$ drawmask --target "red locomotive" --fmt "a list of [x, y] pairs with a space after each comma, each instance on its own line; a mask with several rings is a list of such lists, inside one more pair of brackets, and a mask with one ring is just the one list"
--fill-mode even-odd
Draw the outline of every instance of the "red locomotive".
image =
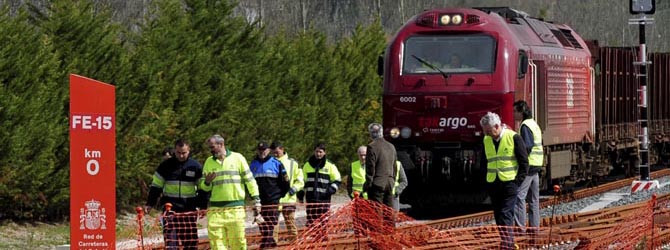
[[[544, 188], [551, 183], [565, 183], [596, 180], [611, 173], [611, 169], [621, 169], [633, 174], [630, 168], [637, 158], [638, 142], [636, 69], [633, 65], [635, 50], [630, 48], [602, 48], [593, 42], [586, 43], [570, 26], [547, 22], [509, 8], [455, 8], [426, 11], [414, 17], [397, 32], [380, 60], [380, 72], [384, 78], [383, 119], [387, 139], [395, 145], [409, 178], [410, 185], [402, 200], [418, 207], [459, 203], [482, 203], [487, 195], [483, 192], [486, 167], [479, 164], [482, 154], [482, 134], [479, 119], [489, 111], [499, 114], [504, 124], [516, 131], [519, 126], [514, 122], [512, 105], [515, 100], [525, 100], [533, 110], [533, 115], [542, 129], [546, 168], [542, 175]], [[650, 71], [650, 87], [654, 94], [650, 98], [650, 132], [653, 144], [652, 159], [667, 158], [670, 127], [670, 104], [664, 96], [670, 96], [670, 89], [660, 83], [670, 76], [669, 55], [660, 54], [650, 56], [654, 64]]]

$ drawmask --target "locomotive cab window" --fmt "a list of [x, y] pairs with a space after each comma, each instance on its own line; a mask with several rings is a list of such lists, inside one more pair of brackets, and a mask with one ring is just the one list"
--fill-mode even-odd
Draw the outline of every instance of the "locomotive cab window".
[[493, 37], [476, 33], [475, 35], [448, 35], [416, 36], [410, 37], [405, 43], [403, 57], [403, 74], [433, 74], [443, 72], [451, 74], [466, 73], [489, 73], [493, 72], [495, 65], [495, 55], [496, 43]]

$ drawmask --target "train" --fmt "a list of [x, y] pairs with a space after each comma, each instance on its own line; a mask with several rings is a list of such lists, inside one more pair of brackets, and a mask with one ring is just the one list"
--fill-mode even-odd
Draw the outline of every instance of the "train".
[[[556, 184], [569, 186], [578, 183], [596, 183], [613, 174], [636, 175], [640, 152], [639, 67], [632, 65], [638, 59], [638, 47], [605, 47], [594, 41], [585, 40], [568, 25], [548, 22], [511, 8], [497, 7], [493, 8], [454, 8], [427, 10], [415, 16], [398, 30], [379, 59], [378, 72], [383, 79], [383, 123], [386, 139], [394, 144], [410, 184], [401, 197], [401, 202], [410, 204], [415, 209], [486, 203], [485, 180], [486, 166], [481, 165], [483, 154], [483, 134], [479, 121], [486, 112], [494, 112], [500, 115], [502, 123], [517, 132], [519, 127], [513, 117], [513, 103], [518, 100], [526, 101], [543, 132], [544, 166], [541, 175], [541, 190]], [[666, 166], [670, 158], [670, 86], [670, 56], [666, 53], [650, 53], [648, 57], [652, 63], [648, 68], [650, 164]]]

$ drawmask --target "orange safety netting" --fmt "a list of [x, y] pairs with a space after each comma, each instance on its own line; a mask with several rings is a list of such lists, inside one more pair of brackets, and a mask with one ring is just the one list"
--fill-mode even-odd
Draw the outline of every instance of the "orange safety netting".
[[[297, 241], [287, 248], [294, 249], [332, 248], [339, 246], [351, 245], [359, 249], [367, 249], [371, 248], [382, 249], [398, 249], [416, 247], [423, 245], [430, 239], [438, 235], [439, 231], [425, 225], [417, 224], [415, 220], [382, 204], [357, 198], [342, 208], [323, 215], [312, 225], [303, 232]], [[400, 225], [406, 226], [412, 230], [397, 230]]]
[[[196, 249], [208, 249], [215, 244], [225, 245], [229, 249], [242, 248], [241, 243], [250, 249], [275, 247], [279, 249], [512, 249], [516, 248], [525, 249], [557, 248], [564, 249], [649, 249], [670, 243], [670, 204], [653, 199], [647, 202], [574, 215], [561, 219], [557, 216], [553, 218], [543, 218], [542, 226], [538, 228], [500, 227], [490, 222], [482, 226], [455, 228], [439, 230], [430, 226], [425, 222], [417, 221], [382, 204], [357, 198], [344, 205], [296, 203], [295, 207], [264, 206], [257, 216], [251, 207], [228, 208], [186, 213], [176, 213], [166, 212], [154, 217], [142, 217], [143, 213], [138, 213], [137, 242], [134, 248], [151, 249]], [[284, 217], [284, 213], [294, 215], [294, 220]], [[211, 233], [218, 230], [218, 236]], [[291, 229], [290, 224], [296, 225]]]

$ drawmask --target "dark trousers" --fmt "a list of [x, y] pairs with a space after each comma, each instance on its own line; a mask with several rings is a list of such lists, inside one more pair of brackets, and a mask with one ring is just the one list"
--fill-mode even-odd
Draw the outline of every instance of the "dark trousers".
[[380, 232], [385, 234], [392, 233], [394, 228], [393, 203], [394, 197], [392, 193], [392, 189], [394, 184], [394, 182], [384, 187], [379, 187], [373, 184], [368, 191], [368, 199], [379, 203], [385, 205], [377, 209], [380, 217], [383, 221], [384, 228], [380, 228]]
[[394, 198], [392, 192], [394, 181], [384, 187], [380, 187], [375, 185], [374, 184], [370, 186], [369, 190], [367, 191], [369, 200], [379, 202], [379, 203], [387, 205], [389, 208], [393, 208], [393, 200]]
[[[310, 227], [320, 218], [329, 211], [330, 207], [330, 203], [323, 203], [309, 204], [309, 200], [306, 206], [306, 212], [307, 220], [306, 227]], [[326, 241], [328, 240], [328, 233], [326, 230], [327, 227], [325, 226], [328, 222], [327, 216], [322, 221], [318, 221], [322, 224], [316, 229], [315, 235], [322, 236], [321, 240]]]
[[276, 247], [277, 245], [273, 237], [275, 227], [278, 223], [278, 219], [279, 213], [277, 204], [266, 205], [262, 206], [261, 211], [261, 215], [263, 218], [264, 222], [259, 225], [262, 236], [261, 244], [260, 248]]
[[163, 218], [163, 222], [164, 226], [163, 230], [165, 245], [166, 249], [178, 249], [180, 240], [184, 250], [185, 249], [197, 249], [198, 238], [197, 231], [197, 214], [194, 212], [188, 212], [186, 213], [174, 213]]
[[496, 225], [501, 226], [499, 229], [502, 239], [501, 244], [501, 249], [514, 249], [513, 229], [509, 227], [514, 226], [514, 211], [516, 203], [516, 198], [518, 186], [514, 180], [505, 182], [496, 179], [493, 183], [489, 183], [489, 192], [493, 208]]

